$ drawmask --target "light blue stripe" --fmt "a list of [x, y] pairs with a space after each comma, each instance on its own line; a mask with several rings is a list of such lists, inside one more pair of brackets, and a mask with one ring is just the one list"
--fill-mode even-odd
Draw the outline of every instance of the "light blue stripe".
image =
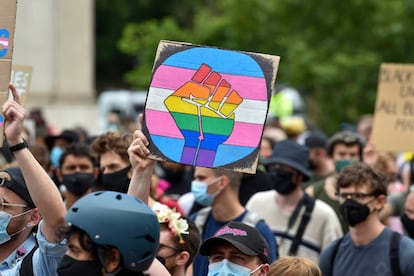
[[220, 73], [264, 78], [264, 74], [258, 63], [250, 56], [244, 53], [214, 48], [208, 48], [196, 47], [191, 49], [176, 53], [165, 60], [163, 64], [166, 65], [184, 68], [197, 70], [203, 63], [211, 66], [213, 71]]
[[[224, 166], [246, 157], [253, 152], [256, 148], [243, 146], [228, 145], [222, 144], [218, 148], [213, 167]], [[155, 135], [151, 135], [151, 138], [158, 150], [162, 152], [167, 158], [176, 162], [180, 162], [181, 158], [182, 151], [184, 146], [184, 139], [166, 137]]]

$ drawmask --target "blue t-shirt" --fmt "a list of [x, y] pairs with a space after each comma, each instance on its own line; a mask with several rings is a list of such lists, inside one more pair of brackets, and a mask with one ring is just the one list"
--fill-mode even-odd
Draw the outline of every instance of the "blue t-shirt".
[[[357, 246], [352, 242], [349, 232], [345, 235], [338, 249], [333, 266], [333, 276], [343, 276], [348, 275], [352, 276], [367, 275], [392, 275], [390, 256], [390, 243], [392, 232], [389, 228], [385, 228], [377, 238], [367, 245], [361, 246]], [[399, 258], [400, 270], [403, 276], [414, 275], [414, 240], [402, 235], [399, 246]], [[337, 241], [333, 241], [321, 254], [320, 261], [320, 267], [323, 275], [328, 275], [332, 255], [334, 247]]]
[[[254, 227], [258, 230], [268, 243], [270, 252], [269, 261], [271, 264], [277, 257], [277, 247], [275, 239], [273, 233], [264, 220], [260, 220]], [[202, 242], [209, 238], [213, 236], [219, 229], [229, 222], [220, 222], [215, 220], [210, 211], [210, 212], [204, 225], [203, 231], [201, 234]], [[194, 260], [193, 265], [193, 274], [199, 276], [206, 276], [208, 273], [208, 268], [209, 262], [208, 257], [197, 254]], [[242, 221], [247, 213], [247, 210], [233, 221], [243, 222]], [[198, 212], [191, 215], [189, 219], [195, 220]]]

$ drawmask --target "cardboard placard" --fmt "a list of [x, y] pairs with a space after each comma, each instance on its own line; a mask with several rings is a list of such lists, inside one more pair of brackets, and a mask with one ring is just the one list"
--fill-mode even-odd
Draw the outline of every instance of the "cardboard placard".
[[396, 152], [403, 151], [414, 151], [414, 141], [413, 137], [414, 133], [414, 65], [398, 64], [382, 64], [380, 69], [378, 89], [376, 103], [373, 130], [371, 136], [371, 141], [377, 149], [385, 151], [392, 151]]
[[145, 108], [143, 131], [150, 140], [149, 148], [154, 159], [210, 168], [220, 168], [250, 173], [255, 173], [257, 165], [259, 148], [266, 118], [273, 85], [275, 81], [280, 57], [270, 55], [220, 49], [212, 47], [167, 41], [160, 41], [158, 48]]
[[20, 98], [20, 102], [22, 106], [26, 106], [27, 99], [29, 94], [32, 75], [33, 68], [32, 66], [24, 65], [14, 65], [13, 63], [11, 77], [11, 81], [19, 94]]
[[[15, 24], [17, 5], [17, 0], [0, 0], [0, 105], [2, 106], [4, 102], [8, 99], [8, 84], [10, 80], [10, 76], [12, 63], [13, 49], [13, 41], [15, 28]], [[3, 120], [0, 115], [0, 147], [3, 143], [3, 126]]]

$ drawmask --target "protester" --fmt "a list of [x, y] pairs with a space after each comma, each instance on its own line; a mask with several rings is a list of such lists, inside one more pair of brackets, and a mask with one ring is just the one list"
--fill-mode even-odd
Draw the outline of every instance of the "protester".
[[[222, 227], [211, 237], [203, 242], [200, 248], [200, 254], [209, 258], [208, 273], [207, 275], [246, 276], [250, 275], [259, 276], [267, 275], [269, 268], [269, 248], [266, 241], [257, 229], [240, 222], [232, 221]], [[202, 275], [197, 272], [193, 275]]]
[[45, 138], [45, 142], [50, 152], [50, 161], [54, 168], [57, 168], [59, 165], [59, 161], [61, 156], [66, 148], [73, 143], [75, 143], [79, 141], [79, 139], [78, 134], [74, 131], [69, 129], [65, 129], [58, 135], [50, 135]]
[[167, 207], [163, 207], [156, 210], [157, 217], [160, 224], [160, 246], [157, 255], [157, 259], [161, 261], [170, 273], [173, 276], [185, 276], [187, 268], [191, 265], [200, 245], [200, 234], [194, 222], [187, 218], [181, 217], [181, 214]]
[[266, 276], [323, 276], [319, 268], [315, 263], [310, 260], [306, 258], [302, 258], [291, 256], [286, 256], [279, 259], [271, 264], [269, 272]]
[[341, 131], [334, 134], [328, 141], [328, 154], [335, 164], [335, 173], [320, 181], [314, 183], [306, 189], [306, 193], [328, 204], [335, 212], [341, 224], [343, 233], [348, 232], [348, 226], [340, 215], [339, 207], [339, 203], [336, 196], [336, 182], [338, 174], [345, 166], [357, 161], [362, 161], [364, 147], [365, 145], [363, 138], [358, 135], [357, 133], [349, 131]]
[[340, 225], [334, 211], [326, 204], [319, 200], [315, 200], [303, 192], [301, 185], [301, 181], [309, 179], [310, 174], [307, 167], [308, 163], [308, 150], [304, 147], [291, 140], [285, 140], [277, 143], [273, 152], [272, 157], [268, 160], [267, 169], [273, 180], [274, 186], [274, 190], [255, 194], [246, 205], [247, 209], [257, 213], [264, 218], [272, 230], [277, 241], [280, 256], [295, 255], [301, 257], [306, 257], [318, 263], [320, 251], [331, 242], [342, 235]]
[[118, 133], [112, 132], [108, 132], [97, 137], [91, 144], [92, 149], [98, 156], [101, 172], [101, 182], [103, 190], [116, 191], [126, 193], [128, 189], [132, 172], [127, 150], [132, 140], [132, 136], [130, 133], [121, 135]]
[[36, 241], [33, 234], [34, 230], [41, 218], [39, 211], [35, 206], [31, 198], [21, 171], [19, 168], [10, 168], [0, 173], [0, 249], [0, 274], [5, 271], [9, 270], [26, 257], [36, 245]]
[[414, 241], [387, 228], [380, 222], [378, 214], [386, 202], [386, 177], [365, 163], [356, 163], [345, 167], [341, 173], [337, 182], [337, 190], [340, 202], [340, 209], [342, 215], [350, 227], [350, 231], [341, 239], [334, 242], [322, 252], [320, 260], [320, 267], [324, 276], [335, 275], [412, 275], [414, 270]]
[[333, 162], [331, 158], [328, 154], [327, 148], [328, 140], [326, 136], [322, 132], [316, 131], [311, 131], [307, 136], [304, 141], [304, 145], [309, 149], [309, 157], [310, 169], [312, 174], [310, 180], [304, 184], [308, 183], [307, 186], [312, 185], [312, 182], [315, 182], [319, 180], [322, 180], [333, 174], [335, 171], [335, 167]]
[[75, 143], [68, 147], [63, 153], [60, 159], [60, 163], [59, 168], [56, 173], [60, 184], [63, 186], [63, 194], [65, 201], [67, 211], [73, 204], [76, 201], [83, 196], [92, 192], [95, 187], [96, 180], [98, 176], [99, 172], [95, 155], [91, 151], [89, 146], [83, 143]]
[[[277, 258], [277, 249], [273, 234], [266, 222], [256, 212], [252, 212], [241, 205], [238, 199], [238, 193], [242, 174], [238, 172], [200, 167], [196, 167], [192, 184], [192, 191], [197, 201], [206, 207], [191, 215], [190, 218], [194, 220], [201, 234], [203, 241], [214, 235], [216, 231], [230, 221], [239, 221], [250, 225], [256, 228], [263, 236], [269, 245], [269, 258], [271, 262]], [[198, 276], [207, 275], [208, 267], [208, 260], [205, 256], [197, 255], [194, 261], [193, 268]]]
[[414, 189], [411, 189], [411, 190], [406, 199], [405, 204], [405, 212], [401, 217], [401, 222], [403, 226], [404, 230], [410, 238], [414, 239]]

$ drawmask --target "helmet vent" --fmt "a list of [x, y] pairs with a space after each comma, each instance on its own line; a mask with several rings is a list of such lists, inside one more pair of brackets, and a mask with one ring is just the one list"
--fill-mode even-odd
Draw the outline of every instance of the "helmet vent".
[[153, 237], [154, 236], [149, 235], [145, 235], [145, 239], [151, 242], [152, 243], [156, 242], [155, 241]]
[[117, 194], [116, 197], [117, 200], [121, 200], [122, 198], [123, 197], [119, 194]]
[[76, 212], [78, 212], [78, 208], [77, 207], [73, 207], [75, 208], [72, 208], [72, 212], [78, 213]]

